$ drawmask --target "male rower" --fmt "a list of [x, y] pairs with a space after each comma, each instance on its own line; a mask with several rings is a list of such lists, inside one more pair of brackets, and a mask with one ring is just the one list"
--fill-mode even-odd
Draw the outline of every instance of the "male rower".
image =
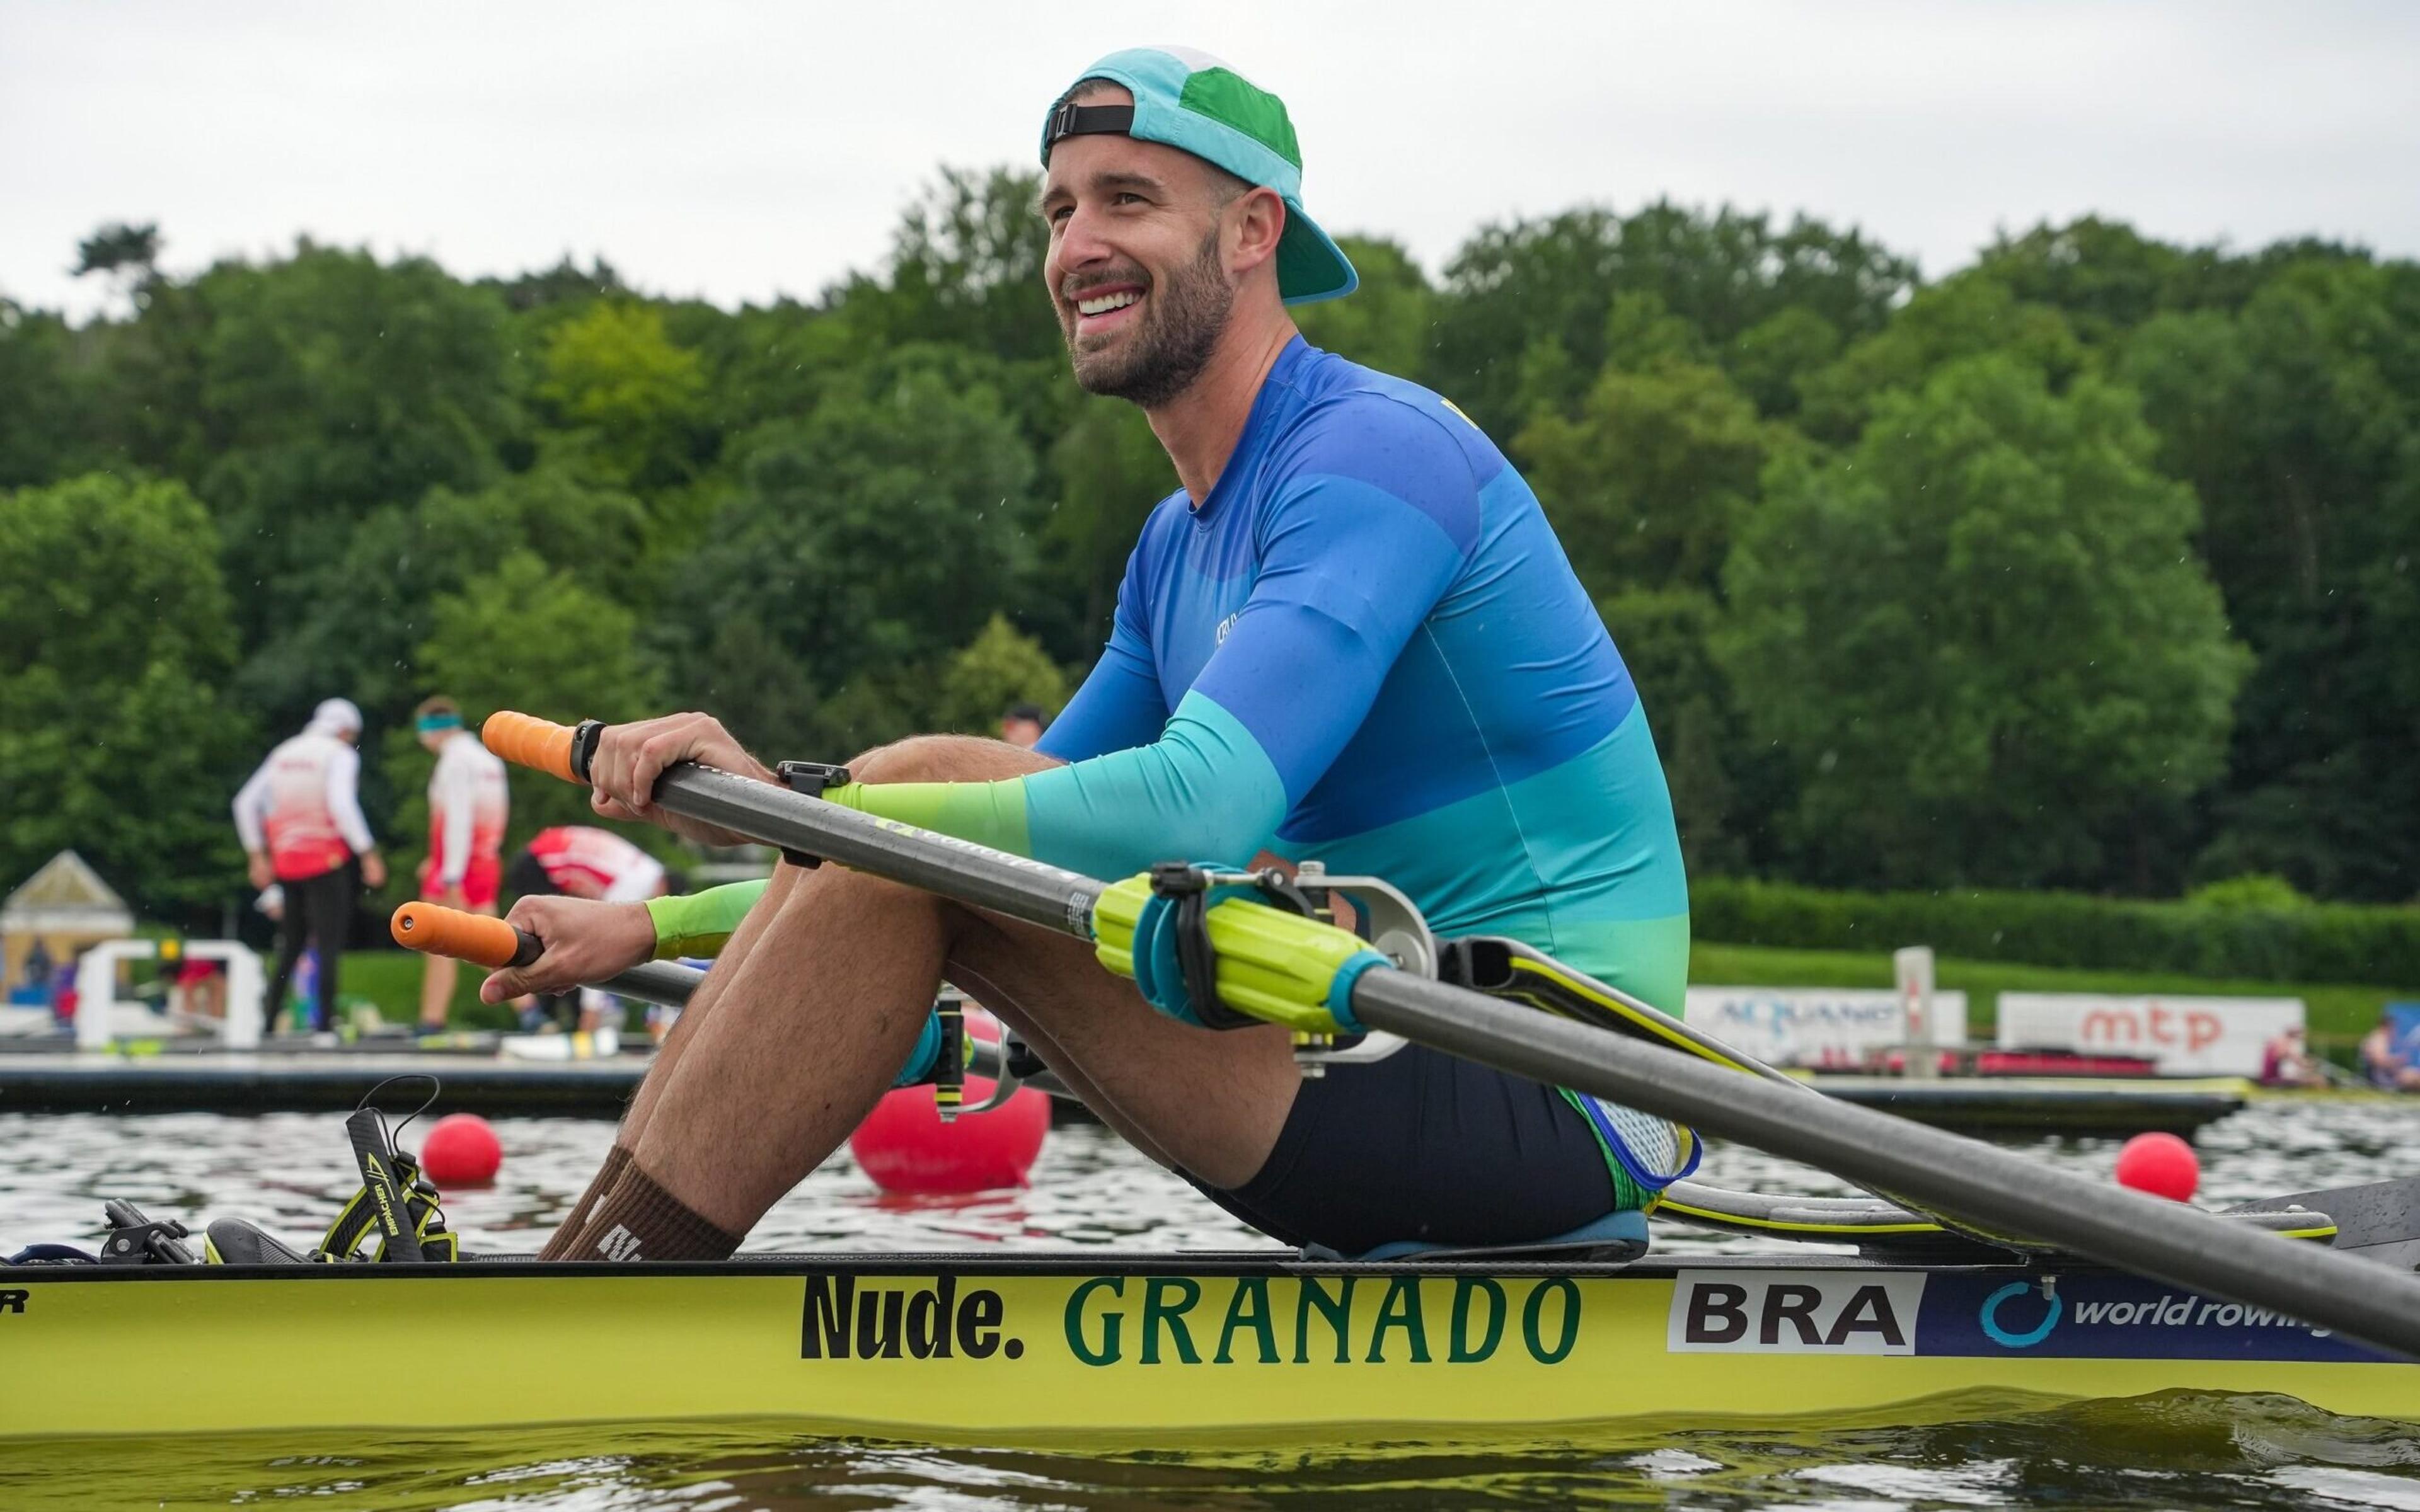
[[[1298, 146], [1282, 102], [1209, 57], [1147, 48], [1106, 57], [1048, 108], [1043, 137], [1046, 282], [1081, 385], [1141, 407], [1183, 484], [1153, 511], [1128, 564], [1105, 653], [1035, 751], [970, 737], [922, 736], [863, 754], [828, 799], [1107, 879], [1174, 858], [1233, 868], [1270, 857], [1385, 876], [1415, 898], [1438, 933], [1514, 935], [1672, 1011], [1681, 1008], [1687, 948], [1685, 892], [1668, 793], [1633, 684], [1531, 492], [1497, 448], [1442, 396], [1308, 347], [1286, 307], [1353, 291], [1352, 266], [1301, 208]], [[1305, 1080], [1281, 1026], [1214, 1032], [1159, 1014], [1078, 941], [844, 868], [783, 865], [768, 884], [619, 912], [613, 931], [559, 930], [538, 912], [513, 914], [550, 946], [534, 965], [489, 979], [490, 1001], [720, 940], [723, 951], [638, 1093], [608, 1162], [543, 1254], [551, 1258], [680, 1260], [728, 1256], [765, 1211], [829, 1153], [910, 1063], [944, 976], [1005, 1019], [1106, 1122], [1233, 1213], [1277, 1238], [1355, 1253], [1395, 1240], [1492, 1245], [1547, 1240], [1643, 1204], [1660, 1173], [1637, 1171], [1593, 1102], [1419, 1047]], [[595, 809], [724, 844], [740, 838], [653, 807], [656, 777], [682, 760], [774, 780], [713, 718], [690, 713], [606, 731], [592, 764]]]
[[2401, 1092], [2420, 1091], [2420, 1015], [2397, 1010], [2405, 1006], [2389, 1003], [2382, 1011], [2379, 1020], [2359, 1043], [2357, 1057], [2362, 1073], [2374, 1088]]
[[363, 886], [383, 887], [387, 872], [358, 802], [360, 709], [347, 699], [332, 698], [319, 702], [304, 731], [278, 745], [235, 796], [233, 813], [254, 888], [282, 888], [279, 949], [266, 995], [273, 1020], [306, 944], [317, 952], [312, 1026], [322, 1032], [332, 1026], [342, 954]]
[[[487, 917], [497, 914], [503, 877], [501, 850], [510, 806], [505, 766], [465, 729], [458, 705], [441, 696], [427, 699], [414, 711], [415, 733], [420, 744], [438, 757], [428, 784], [429, 850], [419, 874], [420, 897]], [[419, 1027], [425, 1032], [444, 1031], [457, 980], [458, 962], [432, 953], [424, 958]]]

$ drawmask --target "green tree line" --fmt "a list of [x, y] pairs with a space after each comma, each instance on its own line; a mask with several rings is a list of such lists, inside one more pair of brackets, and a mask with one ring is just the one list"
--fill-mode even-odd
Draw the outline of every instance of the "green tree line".
[[[1299, 313], [1311, 341], [1436, 388], [1499, 440], [1532, 481], [1644, 693], [1696, 871], [1830, 886], [2061, 887], [2150, 897], [2257, 872], [2332, 899], [2408, 902], [2420, 890], [2420, 266], [2317, 240], [2248, 251], [2168, 245], [2100, 219], [2005, 236], [1940, 281], [1853, 229], [1656, 202], [1628, 214], [1594, 208], [1480, 228], [1434, 278], [1392, 240], [1347, 238], [1363, 290]], [[410, 859], [427, 764], [403, 726], [420, 696], [605, 718], [702, 706], [769, 753], [833, 758], [917, 729], [983, 729], [1006, 701], [1061, 702], [1097, 651], [1139, 523], [1174, 479], [1139, 412], [1074, 387], [1044, 291], [1030, 175], [947, 170], [898, 224], [887, 260], [806, 301], [730, 309], [644, 295], [601, 261], [498, 281], [304, 240], [278, 258], [166, 275], [155, 227], [106, 226], [78, 249], [83, 273], [116, 285], [115, 314], [84, 321], [0, 302], [0, 879], [71, 843], [151, 910], [209, 908], [240, 876], [225, 804], [253, 761], [332, 692], [369, 711], [371, 815]], [[518, 832], [581, 813], [576, 792], [520, 783]]]

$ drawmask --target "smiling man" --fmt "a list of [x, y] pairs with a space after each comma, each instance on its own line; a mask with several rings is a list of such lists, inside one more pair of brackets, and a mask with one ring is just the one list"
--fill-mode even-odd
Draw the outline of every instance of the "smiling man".
[[[1107, 649], [1036, 751], [961, 737], [922, 737], [864, 754], [831, 800], [1110, 879], [1171, 859], [1241, 866], [1265, 855], [1389, 878], [1420, 903], [1437, 933], [1510, 934], [1677, 1011], [1687, 953], [1686, 897], [1667, 791], [1633, 684], [1529, 489], [1495, 446], [1440, 395], [1308, 347], [1286, 307], [1353, 291], [1350, 261], [1302, 209], [1298, 144], [1280, 100], [1209, 57], [1152, 48], [1105, 57], [1049, 108], [1042, 142], [1047, 281], [1079, 383], [1142, 407], [1184, 485], [1153, 512], [1126, 569]], [[725, 1255], [924, 1052], [927, 1008], [945, 976], [1010, 1022], [1108, 1123], [1232, 1212], [1274, 1237], [1357, 1253], [1397, 1239], [1478, 1245], [1542, 1241], [1645, 1202], [1650, 1182], [1602, 1104], [1417, 1047], [1305, 1081], [1280, 1027], [1214, 1032], [1159, 1014], [1080, 943], [854, 872], [783, 867], [770, 884], [600, 914], [558, 903], [514, 913], [549, 946], [535, 966], [490, 979], [490, 1000], [605, 975], [644, 956], [721, 948], [721, 958], [632, 1106], [611, 1160], [546, 1254], [569, 1258], [690, 1259]], [[655, 777], [682, 759], [773, 780], [712, 718], [687, 714], [608, 731], [593, 763], [597, 810], [729, 840], [651, 807]]]

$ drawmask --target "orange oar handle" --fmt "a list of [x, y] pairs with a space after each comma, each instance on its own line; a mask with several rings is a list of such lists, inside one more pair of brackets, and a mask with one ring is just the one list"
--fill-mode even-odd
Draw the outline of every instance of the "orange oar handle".
[[390, 932], [397, 944], [418, 951], [455, 958], [491, 968], [520, 967], [536, 960], [545, 949], [537, 937], [497, 918], [473, 914], [420, 900], [403, 904], [393, 917]]
[[604, 725], [598, 720], [586, 720], [574, 728], [515, 712], [502, 711], [490, 715], [482, 725], [481, 739], [489, 750], [503, 760], [571, 781], [584, 783], [588, 780], [588, 763]]

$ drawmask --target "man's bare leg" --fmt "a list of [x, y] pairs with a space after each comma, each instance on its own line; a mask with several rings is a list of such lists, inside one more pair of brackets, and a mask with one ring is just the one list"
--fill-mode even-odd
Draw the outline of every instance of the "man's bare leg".
[[431, 953], [423, 956], [423, 982], [420, 1000], [419, 1027], [425, 1031], [443, 1030], [448, 1024], [448, 1010], [458, 980], [458, 963], [451, 957]]
[[[737, 1236], [837, 1146], [892, 1082], [946, 969], [1019, 1019], [1116, 1126], [1133, 1131], [1149, 1152], [1218, 1186], [1241, 1185], [1258, 1171], [1281, 1129], [1298, 1084], [1287, 1035], [1275, 1028], [1213, 1034], [1156, 1014], [1126, 982], [1098, 966], [1087, 943], [999, 919], [883, 880], [829, 866], [799, 879], [776, 907], [770, 896], [750, 917], [763, 931], [714, 973], [726, 982], [686, 1042], [676, 1064], [654, 1073], [621, 1193], [638, 1180], [712, 1229]], [[886, 748], [861, 764], [866, 780], [985, 779], [1041, 769], [1046, 760], [995, 742], [932, 738]]]
[[542, 1261], [568, 1258], [581, 1227], [623, 1174], [661, 1087], [670, 1079], [685, 1047], [712, 1011], [714, 1002], [747, 951], [802, 872], [785, 864], [778, 867], [758, 904], [750, 910], [659, 1046], [655, 1057], [620, 1122], [607, 1157], [537, 1255]]
[[617, 1135], [617, 1143], [634, 1146], [664, 1085], [675, 1072], [690, 1041], [712, 1013], [734, 976], [799, 880], [809, 872], [785, 862], [778, 864], [765, 892], [730, 937], [667, 1035], [624, 1116]]

